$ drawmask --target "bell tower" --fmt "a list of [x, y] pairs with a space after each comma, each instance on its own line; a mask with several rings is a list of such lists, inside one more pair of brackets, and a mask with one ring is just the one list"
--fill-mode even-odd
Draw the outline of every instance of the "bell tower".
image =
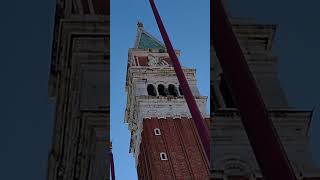
[[[134, 48], [129, 49], [128, 55], [127, 78], [126, 82], [127, 102], [125, 120], [128, 124], [131, 135], [130, 152], [134, 155], [139, 179], [187, 179], [204, 180], [209, 178], [209, 164], [193, 121], [185, 100], [180, 89], [179, 83], [164, 44], [144, 30], [143, 24], [140, 21], [137, 25], [137, 34]], [[200, 110], [203, 116], [207, 116], [205, 108], [206, 106], [207, 97], [200, 94], [196, 84], [196, 71], [192, 68], [183, 68]], [[177, 57], [180, 55], [180, 51], [176, 50]]]

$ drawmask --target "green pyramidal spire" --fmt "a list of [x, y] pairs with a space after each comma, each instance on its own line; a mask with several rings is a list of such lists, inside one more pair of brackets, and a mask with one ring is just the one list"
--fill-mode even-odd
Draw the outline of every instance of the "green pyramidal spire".
[[144, 25], [140, 22], [139, 21], [137, 25], [138, 27], [138, 33], [136, 45], [136, 48], [143, 49], [165, 49], [165, 46], [158, 40], [152, 36], [148, 33], [144, 31], [143, 26]]

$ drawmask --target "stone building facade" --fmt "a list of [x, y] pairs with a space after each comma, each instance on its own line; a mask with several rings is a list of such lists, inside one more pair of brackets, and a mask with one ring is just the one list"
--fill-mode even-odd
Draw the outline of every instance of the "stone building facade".
[[[277, 68], [278, 58], [272, 54], [272, 47], [277, 25], [268, 24], [258, 24], [254, 19], [246, 18], [231, 18], [231, 22], [245, 56], [248, 64], [257, 84], [269, 112], [269, 116], [272, 120], [281, 140], [290, 161], [299, 180], [320, 180], [320, 171], [315, 167], [308, 147], [310, 122], [312, 118], [312, 111], [297, 109], [289, 106], [284, 92], [277, 77]], [[242, 123], [240, 115], [235, 106], [226, 81], [223, 76], [223, 72], [214, 53], [211, 58], [213, 61], [211, 68], [211, 106], [212, 110], [211, 125], [211, 179], [218, 180], [248, 180], [263, 179], [257, 163]]]
[[[129, 49], [128, 58], [126, 87], [127, 95], [127, 102], [125, 120], [128, 124], [131, 135], [130, 152], [134, 155], [139, 179], [157, 180], [170, 179], [187, 179], [204, 180], [209, 178], [209, 162], [206, 156], [190, 113], [180, 88], [179, 83], [169, 57], [163, 44], [143, 29], [142, 23], [138, 23], [136, 40], [134, 48]], [[200, 94], [196, 84], [196, 71], [192, 68], [182, 68], [185, 74], [203, 116], [207, 116], [206, 111], [206, 105], [207, 97]], [[180, 56], [180, 51], [176, 49], [176, 54]]]
[[50, 98], [55, 105], [53, 137], [51, 150], [49, 155], [47, 180], [102, 180], [109, 179], [109, 153], [110, 149], [109, 136], [109, 45], [109, 1], [91, 0], [57, 0], [52, 51], [52, 55], [51, 68], [49, 82], [49, 94]]

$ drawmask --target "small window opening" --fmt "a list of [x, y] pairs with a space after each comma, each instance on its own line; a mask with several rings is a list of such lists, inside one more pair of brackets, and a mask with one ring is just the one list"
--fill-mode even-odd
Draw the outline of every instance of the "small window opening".
[[183, 94], [180, 84], [179, 86], [179, 92], [182, 97], [183, 95]]
[[160, 154], [160, 159], [163, 160], [168, 160], [167, 155], [166, 153], [162, 152]]
[[149, 84], [147, 87], [147, 91], [149, 96], [156, 96], [157, 94], [156, 95], [156, 90], [154, 86], [155, 85]]
[[159, 84], [158, 87], [158, 92], [160, 96], [167, 96], [166, 89], [164, 85], [163, 84]]
[[168, 89], [169, 95], [171, 95], [175, 97], [179, 96], [178, 95], [178, 94], [177, 90], [175, 86], [171, 84], [169, 84]]
[[159, 128], [155, 128], [154, 131], [155, 135], [161, 135], [161, 132]]

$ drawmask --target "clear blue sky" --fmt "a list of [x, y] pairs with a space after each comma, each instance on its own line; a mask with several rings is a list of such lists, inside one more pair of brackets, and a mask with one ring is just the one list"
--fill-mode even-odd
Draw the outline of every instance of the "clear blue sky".
[[[135, 163], [133, 155], [128, 153], [129, 149], [130, 135], [127, 124], [124, 123], [124, 114], [126, 102], [125, 83], [125, 79], [128, 53], [128, 49], [133, 47], [136, 35], [136, 24], [138, 20], [143, 21], [145, 30], [147, 31], [162, 41], [160, 34], [152, 13], [148, 0], [125, 0], [121, 1], [115, 0], [111, 0], [111, 138], [113, 142], [114, 155], [116, 171], [116, 175], [119, 180], [132, 180], [137, 179]], [[209, 97], [210, 91], [209, 87], [210, 79], [210, 37], [209, 16], [210, 12], [209, 5], [209, 0], [195, 2], [194, 0], [175, 1], [169, 0], [155, 0], [156, 3], [174, 47], [181, 50], [181, 56], [180, 61], [184, 67], [193, 67], [197, 69], [198, 86], [201, 94]]]

